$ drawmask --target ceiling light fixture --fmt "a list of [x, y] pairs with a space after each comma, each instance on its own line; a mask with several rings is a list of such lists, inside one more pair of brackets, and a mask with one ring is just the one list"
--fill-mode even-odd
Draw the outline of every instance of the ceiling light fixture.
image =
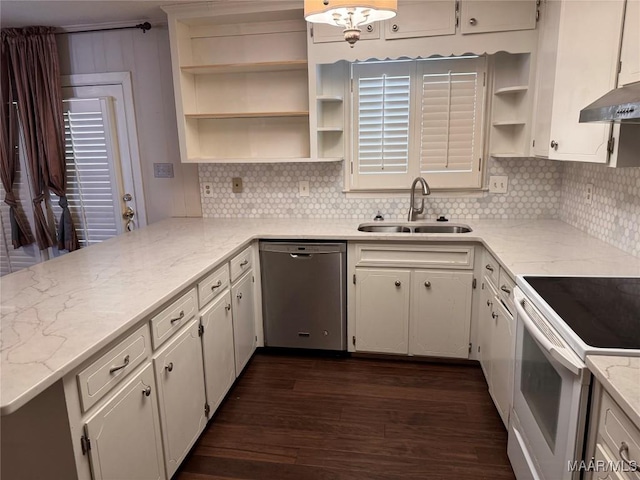
[[361, 31], [359, 27], [376, 21], [388, 20], [397, 14], [397, 0], [364, 0], [360, 1], [348, 0], [304, 0], [304, 15], [306, 21], [314, 23], [323, 23], [344, 28], [344, 39], [353, 47], [360, 38]]

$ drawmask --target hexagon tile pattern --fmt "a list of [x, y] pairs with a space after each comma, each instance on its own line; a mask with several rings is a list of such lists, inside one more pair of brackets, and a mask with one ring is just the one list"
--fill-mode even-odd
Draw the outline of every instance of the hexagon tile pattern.
[[[409, 200], [407, 192], [378, 198], [348, 198], [343, 191], [343, 162], [330, 163], [199, 164], [203, 217], [221, 218], [349, 218], [371, 220], [379, 209], [387, 219], [403, 219], [407, 215]], [[490, 175], [509, 175], [508, 194], [491, 194], [484, 192], [471, 196], [455, 196], [437, 192], [425, 200], [426, 218], [434, 219], [440, 215], [457, 218], [556, 218], [560, 204], [561, 180], [561, 163], [544, 160], [516, 158], [495, 160], [490, 165]], [[231, 192], [231, 177], [243, 177], [244, 193], [236, 194]], [[310, 197], [298, 197], [298, 182], [303, 180], [310, 181]], [[213, 186], [213, 197], [202, 196], [202, 182], [211, 182]]]

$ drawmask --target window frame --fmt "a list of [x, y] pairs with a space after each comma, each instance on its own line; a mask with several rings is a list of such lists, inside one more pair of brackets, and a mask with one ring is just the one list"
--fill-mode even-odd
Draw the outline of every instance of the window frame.
[[[351, 117], [352, 130], [348, 136], [350, 160], [345, 165], [345, 193], [390, 193], [408, 190], [414, 177], [423, 175], [434, 191], [481, 192], [486, 168], [486, 141], [488, 102], [487, 87], [488, 59], [486, 55], [471, 55], [456, 57], [439, 57], [424, 59], [391, 60], [381, 61], [353, 62], [350, 67], [351, 92], [349, 110]], [[472, 170], [466, 172], [454, 173], [421, 173], [420, 162], [422, 126], [422, 103], [423, 73], [433, 73], [434, 69], [447, 65], [454, 73], [473, 71], [477, 73], [476, 100], [476, 121], [474, 125], [474, 141]], [[409, 157], [408, 172], [401, 174], [395, 174], [395, 179], [388, 175], [383, 175], [371, 180], [365, 175], [359, 174], [358, 142], [359, 128], [358, 70], [377, 72], [383, 72], [387, 67], [392, 67], [389, 71], [395, 74], [410, 71], [411, 81], [410, 89], [409, 138], [408, 147]]]

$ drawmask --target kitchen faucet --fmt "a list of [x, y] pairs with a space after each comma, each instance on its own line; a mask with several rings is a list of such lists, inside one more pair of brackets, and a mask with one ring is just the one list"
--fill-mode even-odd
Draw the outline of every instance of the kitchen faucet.
[[[424, 196], [430, 194], [430, 189], [426, 181], [423, 177], [416, 177], [413, 182], [411, 186], [410, 201], [410, 205], [408, 213], [408, 221], [415, 221], [416, 215], [424, 212]], [[422, 194], [421, 205], [419, 209], [415, 209], [415, 188], [418, 181], [422, 187]]]

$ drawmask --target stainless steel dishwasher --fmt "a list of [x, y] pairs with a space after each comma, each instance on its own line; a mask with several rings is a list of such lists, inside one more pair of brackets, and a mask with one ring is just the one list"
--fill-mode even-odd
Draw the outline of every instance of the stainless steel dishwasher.
[[281, 347], [346, 351], [346, 243], [300, 243], [269, 241], [262, 241], [260, 245], [260, 253], [265, 347]]

